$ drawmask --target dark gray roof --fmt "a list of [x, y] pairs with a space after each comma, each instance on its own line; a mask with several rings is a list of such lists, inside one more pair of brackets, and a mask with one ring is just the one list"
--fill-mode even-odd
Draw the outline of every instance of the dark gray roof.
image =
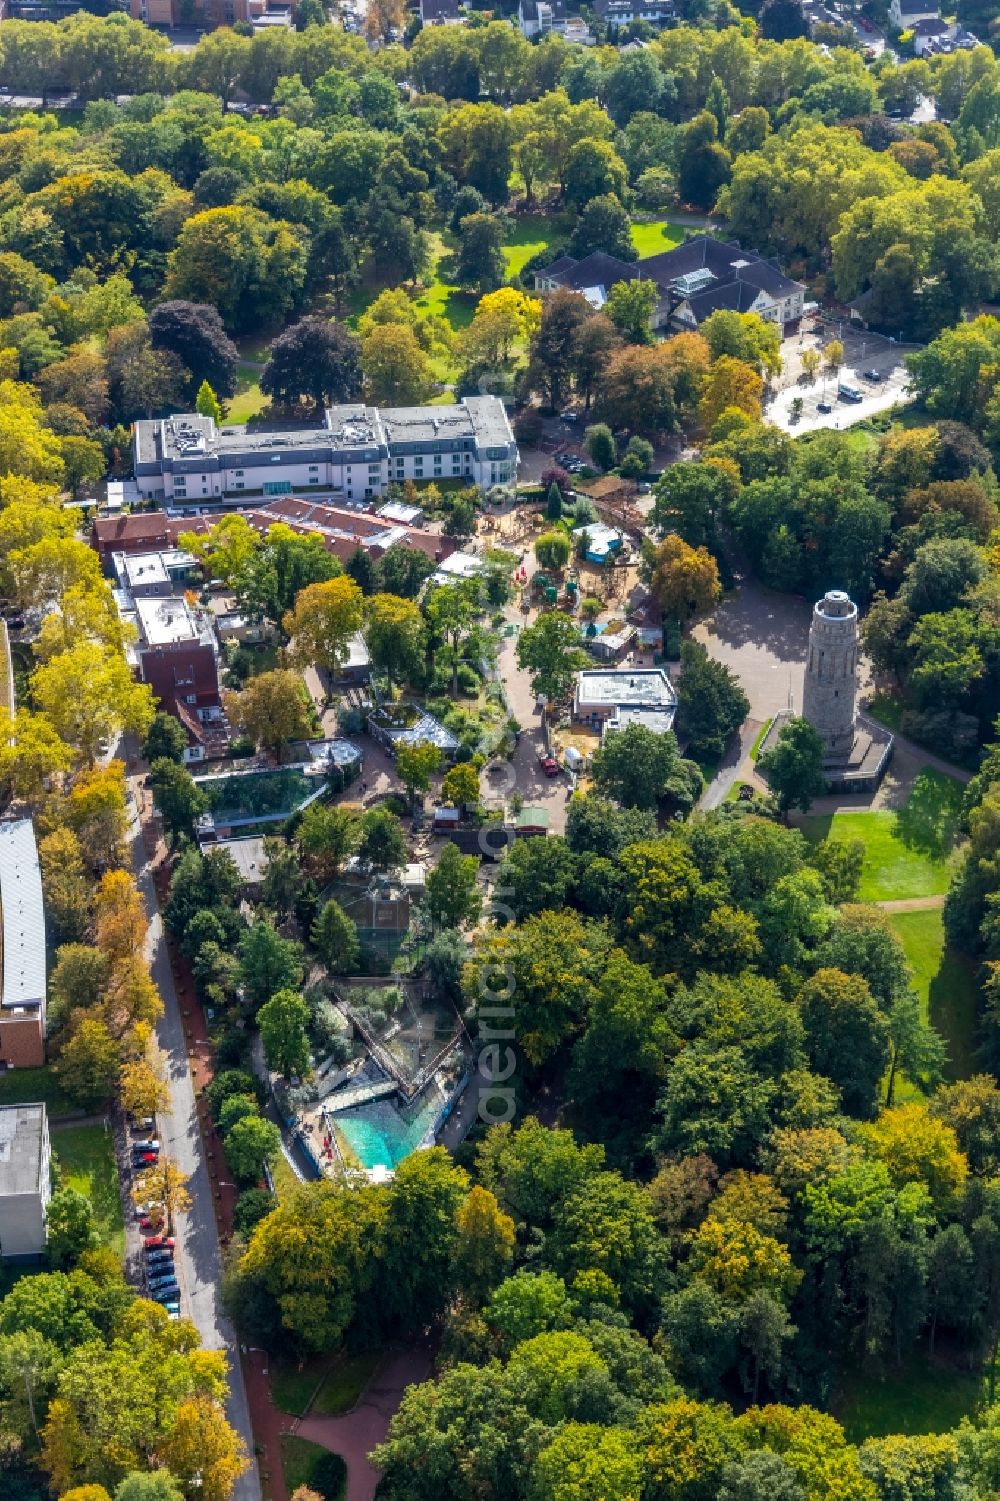
[[426, 22], [440, 22], [459, 19], [459, 0], [420, 0], [420, 16]]
[[921, 15], [925, 15], [931, 7], [927, 0], [899, 0], [899, 10], [902, 15], [908, 15], [912, 14]]
[[575, 291], [601, 286], [608, 290], [619, 282], [643, 278], [638, 262], [627, 263], [602, 251], [595, 251], [579, 261], [571, 257], [563, 257], [536, 274], [544, 278], [556, 278], [564, 289]]
[[[697, 236], [671, 250], [639, 260], [637, 268], [641, 277], [654, 279], [665, 288], [697, 271], [709, 271], [715, 283], [691, 295], [693, 300], [726, 285], [743, 282], [754, 290], [750, 303], [758, 291], [764, 291], [773, 297], [788, 296], [800, 286], [784, 274], [775, 260], [762, 258], [756, 251], [742, 249], [737, 241], [722, 242], [707, 236]], [[718, 303], [722, 306], [734, 305], [729, 303]]]
[[[543, 278], [558, 276], [571, 270], [579, 263], [574, 257], [563, 255], [550, 265], [535, 272], [536, 276]], [[529, 3], [534, 4], [534, 0], [529, 0]]]
[[924, 17], [917, 22], [914, 28], [915, 36], [934, 36], [947, 34], [951, 29], [948, 24], [939, 17], [928, 18]]

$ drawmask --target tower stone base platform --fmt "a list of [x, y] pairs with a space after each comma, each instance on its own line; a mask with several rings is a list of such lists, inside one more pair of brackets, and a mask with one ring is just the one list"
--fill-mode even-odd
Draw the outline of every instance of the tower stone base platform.
[[[864, 794], [876, 791], [892, 758], [894, 738], [890, 732], [861, 714], [857, 714], [854, 719], [853, 741], [845, 753], [824, 757], [823, 770], [829, 791], [856, 794]], [[758, 758], [774, 747], [782, 727], [794, 716], [788, 712], [782, 712], [775, 717], [758, 749]]]

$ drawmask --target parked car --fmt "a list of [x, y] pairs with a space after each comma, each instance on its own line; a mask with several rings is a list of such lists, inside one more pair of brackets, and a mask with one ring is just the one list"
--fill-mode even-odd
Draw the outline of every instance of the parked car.
[[151, 1295], [151, 1300], [164, 1305], [171, 1303], [177, 1303], [179, 1298], [179, 1288], [175, 1286], [172, 1288], [160, 1290]]
[[161, 1149], [161, 1144], [159, 1140], [154, 1138], [142, 1139], [132, 1142], [132, 1148], [133, 1152], [145, 1152], [150, 1151], [158, 1153]]
[[560, 420], [567, 425], [576, 425], [579, 421], [579, 414], [571, 410], [565, 410], [560, 415]]
[[155, 1129], [155, 1122], [152, 1116], [144, 1117], [131, 1117], [130, 1120], [131, 1129], [135, 1132], [145, 1132]]
[[168, 1288], [172, 1290], [179, 1290], [179, 1285], [175, 1275], [172, 1271], [170, 1273], [161, 1276], [151, 1277], [148, 1282], [149, 1291], [153, 1294], [164, 1291]]
[[817, 412], [824, 414], [830, 414], [832, 411], [832, 405], [824, 400], [817, 403]]
[[146, 1262], [147, 1270], [150, 1275], [154, 1275], [158, 1269], [164, 1270], [173, 1269], [174, 1265], [174, 1256], [172, 1251], [166, 1250], [161, 1250], [147, 1256]]
[[847, 383], [841, 383], [838, 388], [838, 396], [840, 400], [852, 403], [859, 403], [863, 401], [863, 394], [857, 387]]
[[881, 383], [886, 377], [877, 369], [873, 367], [863, 373], [865, 380], [874, 383]]
[[148, 1251], [158, 1248], [173, 1248], [176, 1243], [174, 1237], [163, 1234], [156, 1234], [145, 1237], [144, 1242], [144, 1248]]
[[539, 764], [545, 775], [550, 778], [558, 775], [559, 771], [559, 766], [557, 761], [551, 756], [539, 756]]
[[133, 1169], [144, 1169], [156, 1164], [158, 1158], [157, 1154], [149, 1152], [150, 1153], [143, 1153], [135, 1154], [132, 1161]]

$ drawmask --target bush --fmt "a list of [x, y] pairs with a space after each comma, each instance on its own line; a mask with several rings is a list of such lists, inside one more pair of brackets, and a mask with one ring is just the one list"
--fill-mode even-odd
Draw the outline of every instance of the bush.
[[326, 1501], [338, 1501], [346, 1486], [347, 1471], [345, 1462], [340, 1455], [328, 1452], [314, 1462], [310, 1478], [310, 1486]]
[[664, 620], [663, 629], [663, 653], [666, 659], [671, 661], [678, 660], [680, 656], [682, 637], [680, 622], [675, 617], [668, 617]]
[[240, 1193], [233, 1211], [233, 1221], [235, 1230], [245, 1238], [249, 1237], [254, 1227], [276, 1207], [276, 1198], [270, 1193], [260, 1188], [250, 1188]]
[[338, 724], [341, 732], [347, 735], [356, 735], [362, 733], [364, 726], [364, 716], [359, 708], [343, 705], [338, 710]]
[[245, 1031], [234, 1026], [227, 1026], [221, 1035], [216, 1045], [216, 1065], [224, 1069], [239, 1068], [250, 1062], [251, 1051], [250, 1038]]
[[234, 759], [249, 757], [255, 755], [256, 747], [254, 741], [246, 736], [239, 736], [231, 742], [230, 753]]
[[477, 698], [481, 688], [481, 679], [474, 669], [466, 664], [460, 664], [457, 670], [457, 681], [459, 692], [463, 697], [472, 698]]

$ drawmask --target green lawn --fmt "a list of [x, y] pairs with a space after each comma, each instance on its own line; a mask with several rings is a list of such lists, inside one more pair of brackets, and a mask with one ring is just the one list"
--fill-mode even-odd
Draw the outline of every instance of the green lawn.
[[872, 697], [868, 710], [872, 717], [894, 732], [899, 732], [902, 718], [903, 706], [899, 699], [887, 693], [878, 693]]
[[97, 1125], [65, 1126], [53, 1127], [51, 1138], [52, 1151], [58, 1160], [58, 1180], [61, 1185], [75, 1189], [90, 1200], [94, 1212], [95, 1226], [103, 1243], [107, 1244], [120, 1255], [124, 1254], [124, 1225], [113, 1136], [109, 1130]]
[[331, 1416], [348, 1412], [354, 1407], [372, 1380], [381, 1358], [380, 1351], [370, 1351], [338, 1362], [331, 1370], [310, 1410], [314, 1415]]
[[306, 1486], [318, 1492], [324, 1501], [341, 1501], [346, 1493], [346, 1467], [343, 1460], [319, 1445], [295, 1435], [283, 1434], [281, 1438], [282, 1464], [287, 1491], [290, 1495], [300, 1486]]
[[229, 401], [226, 421], [232, 423], [245, 423], [260, 412], [266, 404], [266, 399], [259, 388], [259, 372], [242, 361], [237, 367], [237, 394]]
[[300, 1365], [275, 1361], [271, 1362], [271, 1387], [274, 1404], [280, 1411], [299, 1417], [304, 1416], [312, 1400], [331, 1365], [330, 1358], [324, 1357], [304, 1362]]
[[760, 749], [761, 745], [771, 726], [773, 719], [769, 718], [762, 726], [755, 739], [750, 751], [750, 759], [756, 762]]
[[354, 1407], [372, 1379], [381, 1357], [380, 1351], [371, 1351], [354, 1356], [335, 1358], [323, 1357], [297, 1364], [275, 1362], [272, 1367], [272, 1392], [275, 1405], [282, 1411], [301, 1418], [307, 1414], [329, 1416], [341, 1414]]
[[633, 223], [631, 230], [632, 241], [638, 257], [642, 258], [670, 250], [683, 241], [685, 234], [684, 227], [672, 223], [668, 220]]
[[811, 841], [831, 837], [847, 840], [860, 839], [866, 847], [859, 896], [862, 901], [897, 900], [943, 894], [948, 888], [958, 831], [958, 820], [963, 788], [960, 783], [936, 770], [924, 769], [915, 780], [907, 805], [902, 810], [840, 813], [804, 819], [803, 831]]
[[922, 1015], [932, 1023], [946, 1044], [948, 1056], [946, 1071], [949, 1080], [967, 1078], [976, 1070], [974, 1053], [977, 993], [972, 965], [966, 958], [946, 948], [942, 910], [938, 909], [895, 913], [890, 915], [890, 923], [902, 943], [914, 976], [914, 987], [920, 999]]
[[71, 1114], [74, 1107], [63, 1091], [57, 1075], [51, 1067], [17, 1068], [0, 1073], [0, 1106], [28, 1103], [43, 1102], [47, 1105], [50, 1120]]
[[869, 1437], [879, 1437], [896, 1433], [916, 1435], [951, 1431], [965, 1415], [973, 1415], [979, 1404], [984, 1381], [980, 1375], [928, 1362], [916, 1356], [899, 1367], [888, 1366], [882, 1378], [870, 1373], [852, 1372], [846, 1379], [836, 1415], [843, 1424], [849, 1443], [859, 1443]]
[[544, 215], [523, 215], [514, 219], [511, 231], [503, 247], [503, 251], [508, 278], [518, 276], [526, 262], [549, 245], [552, 239], [553, 223], [551, 217]]

